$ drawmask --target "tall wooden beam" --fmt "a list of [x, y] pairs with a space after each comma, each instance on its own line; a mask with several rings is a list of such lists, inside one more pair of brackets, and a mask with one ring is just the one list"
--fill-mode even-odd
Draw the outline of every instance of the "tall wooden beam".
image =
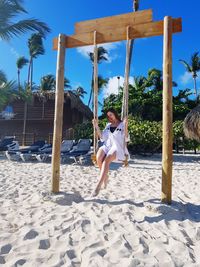
[[172, 32], [173, 34], [172, 25], [172, 18], [168, 16], [164, 18], [164, 39], [163, 62], [163, 131], [162, 154], [162, 195], [161, 197], [163, 202], [170, 204], [171, 203], [172, 187], [172, 174], [173, 154], [172, 141], [173, 143], [172, 121], [173, 117], [172, 110]]
[[[135, 25], [134, 27], [130, 26], [129, 29], [129, 35], [130, 39], [133, 39], [146, 37], [163, 35], [163, 21], [159, 21], [157, 22], [153, 22], [142, 24]], [[99, 44], [111, 42], [115, 42], [119, 41], [126, 40], [126, 28], [128, 27], [116, 27], [114, 28], [108, 28], [107, 30], [99, 31], [97, 28], [97, 43]], [[65, 47], [68, 48], [78, 47], [90, 45], [93, 45], [93, 32], [89, 32], [87, 33], [83, 33], [77, 34], [70, 36], [66, 36], [65, 41]], [[182, 28], [181, 18], [177, 18], [179, 19], [173, 19], [172, 22], [172, 33], [181, 32]], [[53, 49], [57, 51], [58, 43], [58, 39], [54, 37], [53, 44]]]
[[115, 16], [113, 16], [97, 19], [79, 22], [75, 24], [75, 34], [82, 33], [98, 31], [102, 32], [109, 28], [116, 28], [121, 27], [134, 26], [138, 24], [149, 23], [147, 22], [152, 22], [153, 18], [152, 11], [150, 8], [150, 10], [146, 10], [128, 13]]
[[65, 35], [61, 34], [60, 33], [58, 40], [58, 52], [57, 59], [56, 80], [56, 85], [55, 104], [54, 125], [53, 141], [52, 162], [52, 192], [56, 193], [59, 192], [60, 167], [60, 153], [61, 149], [62, 133], [63, 113], [64, 91], [64, 74], [65, 52]]
[[[94, 108], [93, 109], [94, 115], [94, 119], [98, 120], [98, 49], [96, 39], [97, 41], [97, 33], [98, 32], [94, 31], [94, 54], [93, 71], [94, 69], [93, 78], [93, 89], [94, 87], [93, 96], [93, 104]], [[96, 129], [94, 126], [94, 137], [93, 144], [94, 150], [95, 162], [96, 160], [96, 155], [98, 147], [98, 138]]]

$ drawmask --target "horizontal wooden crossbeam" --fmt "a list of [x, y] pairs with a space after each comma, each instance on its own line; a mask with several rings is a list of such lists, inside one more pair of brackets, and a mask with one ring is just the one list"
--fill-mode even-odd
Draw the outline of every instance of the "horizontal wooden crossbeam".
[[150, 22], [152, 22], [153, 18], [152, 11], [151, 9], [148, 10], [140, 11], [114, 16], [107, 17], [98, 19], [85, 21], [76, 23], [75, 26], [75, 32], [76, 34], [89, 32], [93, 31], [102, 32], [108, 29], [109, 28], [113, 28], [131, 26], [136, 26], [134, 25]]
[[[158, 21], [156, 22], [152, 22], [141, 24], [139, 24], [129, 28], [129, 38], [132, 39], [148, 37], [155, 36], [163, 35], [164, 28], [163, 25], [163, 21]], [[97, 31], [97, 44], [98, 44], [121, 41], [127, 39], [126, 33], [127, 31], [126, 27], [117, 27], [113, 28], [108, 28], [108, 29], [101, 32], [102, 31]], [[93, 32], [87, 32], [89, 33], [85, 33], [75, 34], [71, 36], [66, 36], [65, 41], [65, 47], [68, 48], [72, 48], [90, 45], [93, 45], [94, 40], [93, 37]], [[176, 18], [172, 20], [172, 27], [173, 33], [181, 32], [182, 30], [182, 19], [180, 18]], [[58, 38], [54, 38], [53, 43], [53, 49], [57, 51], [58, 45]]]

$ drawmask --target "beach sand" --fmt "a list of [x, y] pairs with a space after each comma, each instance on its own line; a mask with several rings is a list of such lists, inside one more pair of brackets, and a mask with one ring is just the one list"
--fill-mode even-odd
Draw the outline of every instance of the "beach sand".
[[98, 180], [98, 169], [93, 166], [61, 165], [61, 178], [60, 187], [61, 193], [54, 195], [50, 193], [51, 185], [51, 165], [47, 163], [28, 163], [10, 162], [4, 159], [0, 159], [0, 266], [21, 266], [54, 267], [58, 266], [73, 267], [110, 267], [159, 266], [163, 267], [178, 266], [200, 266], [200, 155], [175, 155], [173, 173], [173, 201], [171, 206], [160, 203], [161, 189], [161, 155], [156, 155], [152, 157], [134, 157], [129, 166], [125, 168], [113, 165], [111, 170], [107, 189], [101, 191], [96, 198], [90, 197]]

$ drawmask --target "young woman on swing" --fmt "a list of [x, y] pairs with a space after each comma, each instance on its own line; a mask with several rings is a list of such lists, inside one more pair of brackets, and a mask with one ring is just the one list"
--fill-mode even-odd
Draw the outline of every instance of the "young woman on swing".
[[99, 149], [96, 156], [97, 164], [100, 169], [100, 179], [96, 188], [92, 196], [97, 196], [103, 184], [105, 189], [108, 181], [108, 175], [110, 163], [114, 161], [118, 161], [122, 162], [129, 158], [129, 154], [127, 149], [126, 142], [128, 142], [128, 120], [126, 117], [122, 122], [116, 111], [112, 107], [106, 111], [107, 118], [109, 122], [103, 131], [100, 131], [97, 120], [93, 119], [93, 124], [97, 131], [100, 140], [105, 143]]

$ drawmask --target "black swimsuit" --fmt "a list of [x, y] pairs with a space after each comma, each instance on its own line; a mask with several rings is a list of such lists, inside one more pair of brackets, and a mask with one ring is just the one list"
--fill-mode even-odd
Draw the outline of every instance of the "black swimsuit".
[[110, 125], [110, 132], [113, 133], [116, 129], [118, 127], [111, 127]]

